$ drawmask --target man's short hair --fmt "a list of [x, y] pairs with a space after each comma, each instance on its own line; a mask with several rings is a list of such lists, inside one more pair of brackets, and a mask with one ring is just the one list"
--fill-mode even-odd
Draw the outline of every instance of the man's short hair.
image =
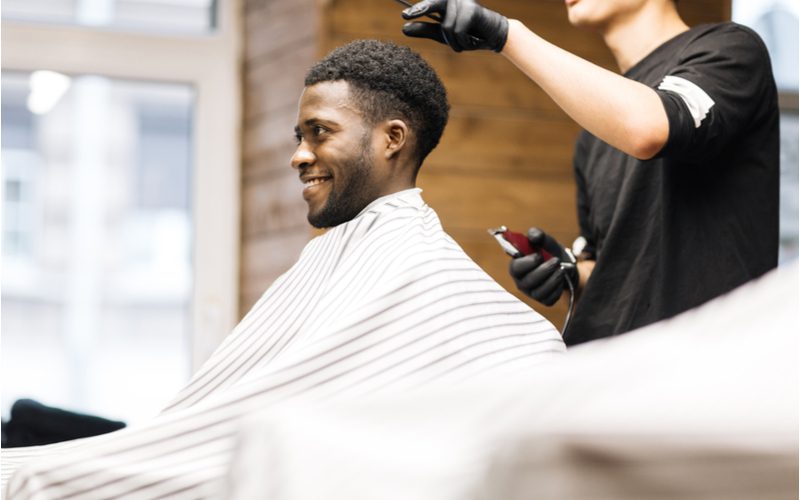
[[350, 84], [354, 102], [364, 114], [368, 123], [374, 124], [386, 119], [403, 119], [416, 135], [415, 151], [418, 167], [439, 142], [448, 118], [449, 106], [444, 86], [431, 66], [416, 53], [406, 47], [376, 40], [357, 40], [334, 50], [310, 69], [305, 77], [305, 87], [322, 82], [342, 80]]

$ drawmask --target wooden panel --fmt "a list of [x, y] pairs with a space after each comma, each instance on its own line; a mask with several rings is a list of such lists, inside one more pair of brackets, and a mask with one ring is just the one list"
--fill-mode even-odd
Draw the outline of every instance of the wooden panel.
[[731, 4], [730, 0], [680, 0], [678, 3], [678, 9], [685, 22], [691, 26], [706, 23], [710, 23], [724, 21], [729, 21], [731, 17]]
[[293, 137], [297, 102], [302, 90], [305, 72], [317, 58], [319, 29], [317, 4], [315, 0], [248, 0], [245, 5], [244, 98], [242, 201], [242, 232], [240, 311], [243, 315], [270, 284], [293, 263], [310, 236], [309, 227], [305, 219], [306, 207], [301, 195], [302, 187], [290, 165], [290, 159], [295, 147]]
[[575, 189], [571, 177], [547, 179], [520, 179], [512, 180], [495, 176], [461, 175], [457, 176], [440, 173], [426, 165], [421, 170], [418, 184], [423, 190], [423, 196], [427, 203], [437, 211], [445, 229], [480, 266], [505, 288], [530, 305], [559, 327], [566, 311], [564, 303], [549, 308], [536, 303], [519, 292], [507, 272], [508, 258], [488, 233], [487, 229], [503, 225], [520, 232], [526, 232], [529, 226], [538, 226], [545, 230], [562, 243], [570, 244], [578, 234], [578, 229], [575, 208]]
[[[400, 13], [403, 7], [388, 0], [331, 0], [322, 22], [327, 33], [326, 50], [338, 45], [344, 41], [359, 38], [374, 38], [389, 39], [409, 46], [428, 57], [435, 59], [434, 53], [438, 52], [460, 64], [471, 67], [478, 59], [498, 57], [484, 52], [455, 54], [448, 49], [428, 41], [405, 38], [400, 32], [403, 22]], [[610, 53], [597, 34], [587, 30], [576, 29], [569, 24], [563, 0], [540, 0], [532, 1], [510, 0], [484, 0], [483, 4], [511, 18], [518, 19], [540, 36], [565, 49], [600, 65], [616, 71], [617, 67]], [[730, 0], [683, 0], [678, 3], [680, 13], [690, 26], [703, 23], [730, 20]]]
[[302, 197], [302, 185], [295, 171], [287, 168], [283, 175], [270, 176], [249, 182], [243, 187], [242, 200], [242, 234], [245, 239], [264, 237], [281, 232], [291, 230], [299, 230], [308, 233], [309, 227], [306, 218], [307, 205]]
[[[489, 53], [469, 53], [455, 54], [446, 47], [423, 40], [414, 40], [402, 36], [401, 29], [404, 21], [399, 14], [403, 7], [388, 0], [333, 0], [330, 5], [322, 21], [329, 33], [345, 35], [351, 38], [375, 38], [399, 40], [415, 49], [426, 54], [437, 50], [463, 60], [464, 56], [470, 57], [492, 57]], [[537, 32], [540, 36], [584, 57], [611, 62], [610, 54], [596, 35], [590, 32], [572, 29], [568, 23], [563, 2], [506, 0], [482, 2], [488, 7], [495, 9], [509, 17], [518, 19]]]
[[[287, 144], [293, 141], [297, 115], [297, 101], [287, 102], [285, 107], [260, 116], [247, 124], [244, 134], [243, 153], [244, 162], [248, 163], [267, 152], [285, 148]], [[285, 165], [289, 165], [289, 158], [285, 158]], [[283, 166], [276, 166], [277, 169]]]
[[311, 236], [308, 230], [299, 231], [279, 232], [268, 236], [248, 239], [242, 248], [242, 257], [243, 263], [241, 275], [240, 314], [244, 314], [273, 282], [278, 277], [296, 262], [303, 248]]
[[309, 44], [316, 47], [316, 42], [319, 32], [319, 11], [314, 0], [263, 0], [258, 2], [252, 2], [247, 6], [245, 14], [245, 33], [244, 56], [247, 63], [257, 59], [271, 58], [284, 50], [289, 50], [300, 45]]
[[577, 218], [575, 208], [575, 188], [571, 178], [538, 180], [534, 179], [520, 179], [513, 181], [493, 176], [457, 175], [441, 174], [423, 165], [418, 184], [423, 190], [426, 202], [437, 211], [446, 230], [476, 229], [479, 236], [484, 237], [488, 228], [503, 225], [522, 231], [533, 225], [540, 226], [560, 240], [571, 242], [577, 235]]
[[296, 148], [296, 144], [293, 139], [283, 138], [283, 140], [272, 145], [268, 148], [259, 150], [244, 162], [243, 173], [243, 183], [253, 182], [259, 179], [279, 175], [287, 169], [291, 168], [290, 161], [292, 155]]
[[269, 113], [283, 109], [292, 104], [296, 105], [302, 92], [305, 75], [311, 65], [316, 59], [317, 47], [313, 44], [307, 43], [298, 45], [290, 50], [280, 51], [267, 59], [257, 59], [248, 64], [248, 68], [245, 80], [245, 106], [244, 115], [246, 124]]
[[492, 175], [517, 176], [521, 175], [532, 176], [553, 175], [572, 176], [572, 153], [579, 128], [572, 121], [543, 119], [534, 114], [524, 115], [510, 115], [485, 111], [481, 113], [475, 110], [465, 113], [454, 110], [439, 146], [430, 155], [425, 164], [437, 167], [447, 167], [456, 174], [465, 171], [473, 173], [483, 171]]

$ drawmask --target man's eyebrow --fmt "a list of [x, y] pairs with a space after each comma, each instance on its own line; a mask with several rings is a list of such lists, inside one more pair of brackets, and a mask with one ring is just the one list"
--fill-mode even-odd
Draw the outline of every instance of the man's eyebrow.
[[[306, 120], [302, 123], [302, 127], [310, 127], [314, 125], [319, 123], [323, 123], [329, 126], [338, 126], [337, 121], [317, 117], [313, 117]], [[294, 128], [295, 137], [299, 138], [303, 137], [301, 125], [296, 125]]]
[[339, 125], [336, 121], [329, 119], [317, 117], [313, 117], [304, 121], [303, 124], [305, 126], [310, 126], [319, 123], [323, 123], [329, 125]]

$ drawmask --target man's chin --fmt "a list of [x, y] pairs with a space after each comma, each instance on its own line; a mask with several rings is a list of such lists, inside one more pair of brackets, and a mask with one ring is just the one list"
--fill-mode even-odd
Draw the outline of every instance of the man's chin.
[[307, 220], [310, 225], [318, 229], [322, 229], [325, 227], [320, 225], [321, 224], [318, 218], [310, 212], [307, 215]]
[[313, 227], [321, 229], [326, 227], [327, 219], [329, 219], [327, 207], [327, 199], [322, 203], [308, 202], [307, 220]]
[[307, 217], [308, 222], [314, 227], [320, 229], [331, 228], [350, 221], [357, 216], [361, 209], [353, 207], [343, 207], [335, 204], [332, 206], [325, 206], [323, 209], [316, 211], [309, 210]]
[[314, 211], [316, 212], [309, 211], [307, 215], [307, 219], [310, 225], [318, 229], [324, 229], [332, 227], [340, 224], [340, 222], [333, 220], [330, 215], [324, 211]]
[[307, 219], [310, 225], [315, 228], [318, 229], [325, 229], [329, 226], [326, 226], [319, 222], [315, 219], [308, 215]]

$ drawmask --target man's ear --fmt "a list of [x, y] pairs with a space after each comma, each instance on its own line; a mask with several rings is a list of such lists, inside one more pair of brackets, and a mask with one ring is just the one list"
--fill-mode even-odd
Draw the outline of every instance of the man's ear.
[[386, 141], [386, 147], [384, 153], [386, 160], [394, 158], [406, 147], [409, 142], [409, 129], [407, 124], [403, 120], [395, 119], [386, 121], [384, 125], [384, 130]]

